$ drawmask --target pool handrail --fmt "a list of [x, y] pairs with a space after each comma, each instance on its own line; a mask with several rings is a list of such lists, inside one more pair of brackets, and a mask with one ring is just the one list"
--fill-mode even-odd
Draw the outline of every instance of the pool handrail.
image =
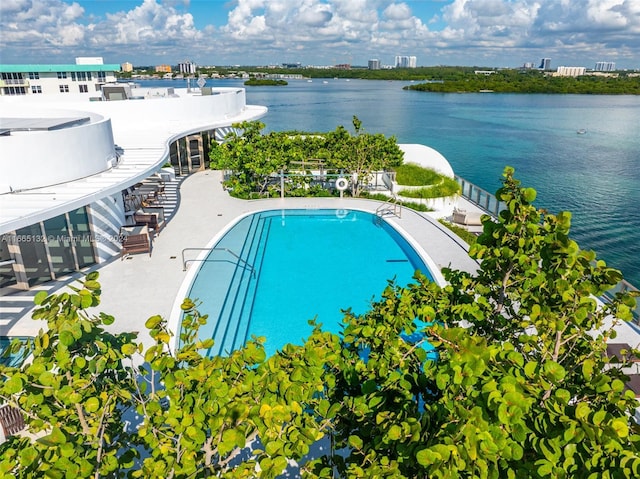
[[191, 248], [184, 248], [182, 251], [182, 257], [183, 271], [186, 271], [187, 263], [194, 261], [206, 261], [206, 259], [202, 259], [196, 258], [186, 260], [184, 255], [186, 251], [223, 251], [227, 252], [237, 259], [239, 263], [240, 263], [249, 268], [253, 276], [255, 277], [255, 268], [250, 264], [230, 249], [226, 248], [215, 247], [211, 248], [198, 248], [195, 247]]

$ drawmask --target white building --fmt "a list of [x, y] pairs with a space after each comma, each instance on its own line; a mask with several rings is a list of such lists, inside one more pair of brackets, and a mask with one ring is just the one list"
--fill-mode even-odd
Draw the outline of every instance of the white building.
[[616, 66], [615, 62], [596, 62], [594, 70], [596, 71], [605, 72], [609, 72], [614, 71], [616, 70]]
[[559, 66], [554, 76], [562, 76], [575, 77], [579, 76], [584, 75], [586, 71], [586, 67], [573, 67]]
[[395, 68], [416, 68], [417, 64], [417, 56], [395, 56]]
[[371, 70], [378, 70], [382, 67], [381, 66], [380, 60], [376, 59], [371, 59], [369, 60], [368, 61], [368, 69]]
[[103, 84], [116, 81], [115, 73], [120, 71], [120, 64], [103, 64], [101, 58], [97, 57], [93, 58], [78, 57], [75, 64], [25, 65], [0, 65], [0, 96], [12, 95], [67, 94], [79, 93], [87, 97], [99, 95]]
[[[145, 89], [125, 84], [111, 84], [94, 93], [95, 99], [78, 91], [44, 95], [25, 93], [0, 96], [0, 160], [3, 173], [0, 182], [0, 289], [25, 289], [107, 260], [120, 253], [119, 230], [128, 222], [124, 198], [127, 189], [160, 170], [167, 163], [171, 163], [177, 176], [204, 168], [211, 139], [221, 139], [233, 123], [258, 119], [266, 114], [267, 107], [247, 105], [244, 88], [221, 88], [190, 91], [170, 88]], [[1, 72], [32, 72], [41, 78], [50, 72], [50, 66], [24, 65], [2, 66]]]
[[178, 69], [180, 73], [189, 75], [191, 74], [195, 74], [197, 65], [194, 63], [188, 60], [185, 61], [178, 64]]

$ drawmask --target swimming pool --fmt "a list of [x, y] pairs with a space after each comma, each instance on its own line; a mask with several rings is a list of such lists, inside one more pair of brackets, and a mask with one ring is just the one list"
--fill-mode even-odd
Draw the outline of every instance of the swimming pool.
[[410, 244], [386, 220], [370, 213], [353, 210], [270, 210], [252, 214], [241, 219], [217, 240], [208, 254], [193, 264], [198, 267], [185, 296], [201, 301], [200, 313], [209, 315], [209, 320], [199, 333], [201, 338], [214, 338], [215, 346], [208, 354], [223, 354], [239, 347], [253, 335], [266, 337], [266, 351], [271, 354], [288, 343], [301, 344], [312, 330], [307, 320], [315, 318], [329, 331], [337, 332], [342, 318], [341, 309], [351, 308], [356, 313], [365, 313], [373, 299], [378, 299], [391, 278], [401, 285], [408, 285], [417, 269], [431, 279], [432, 275], [425, 262]]

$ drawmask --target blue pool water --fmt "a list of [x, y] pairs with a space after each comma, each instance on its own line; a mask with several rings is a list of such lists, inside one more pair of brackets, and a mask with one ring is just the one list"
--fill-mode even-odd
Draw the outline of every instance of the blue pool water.
[[388, 223], [368, 213], [350, 210], [276, 210], [253, 214], [242, 219], [223, 236], [200, 267], [188, 295], [202, 302], [199, 312], [210, 314], [207, 324], [201, 331], [201, 338], [213, 337], [216, 345], [208, 354], [222, 354], [239, 347], [252, 335], [265, 336], [267, 353], [271, 354], [288, 343], [300, 344], [313, 330], [307, 321], [316, 317], [325, 330], [337, 332], [343, 315], [340, 310], [350, 308], [356, 313], [365, 313], [373, 299], [378, 299], [391, 278], [401, 285], [408, 285], [417, 269], [431, 278], [429, 270], [416, 252]]

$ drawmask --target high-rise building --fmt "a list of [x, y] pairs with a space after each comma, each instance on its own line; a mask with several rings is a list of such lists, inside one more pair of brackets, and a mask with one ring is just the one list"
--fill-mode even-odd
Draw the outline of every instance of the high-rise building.
[[586, 67], [575, 67], [559, 66], [556, 72], [556, 76], [564, 76], [575, 77], [579, 76], [584, 75], [586, 71]]
[[371, 70], [379, 70], [380, 68], [380, 61], [377, 59], [372, 59], [368, 60], [368, 69]]
[[194, 63], [188, 60], [185, 61], [178, 64], [178, 69], [180, 73], [187, 74], [195, 74], [197, 65]]
[[395, 56], [395, 68], [416, 68], [417, 64], [417, 56]]
[[595, 65], [595, 71], [603, 71], [607, 72], [611, 71], [615, 71], [616, 67], [615, 62], [597, 62]]
[[544, 70], [549, 70], [551, 67], [551, 59], [549, 58], [543, 58], [541, 61], [539, 68], [539, 69]]
[[121, 64], [121, 70], [124, 72], [132, 72], [133, 70], [133, 65], [129, 62], [125, 62]]
[[155, 72], [158, 73], [171, 73], [172, 71], [171, 65], [162, 64], [164, 65], [159, 65], [155, 67]]

